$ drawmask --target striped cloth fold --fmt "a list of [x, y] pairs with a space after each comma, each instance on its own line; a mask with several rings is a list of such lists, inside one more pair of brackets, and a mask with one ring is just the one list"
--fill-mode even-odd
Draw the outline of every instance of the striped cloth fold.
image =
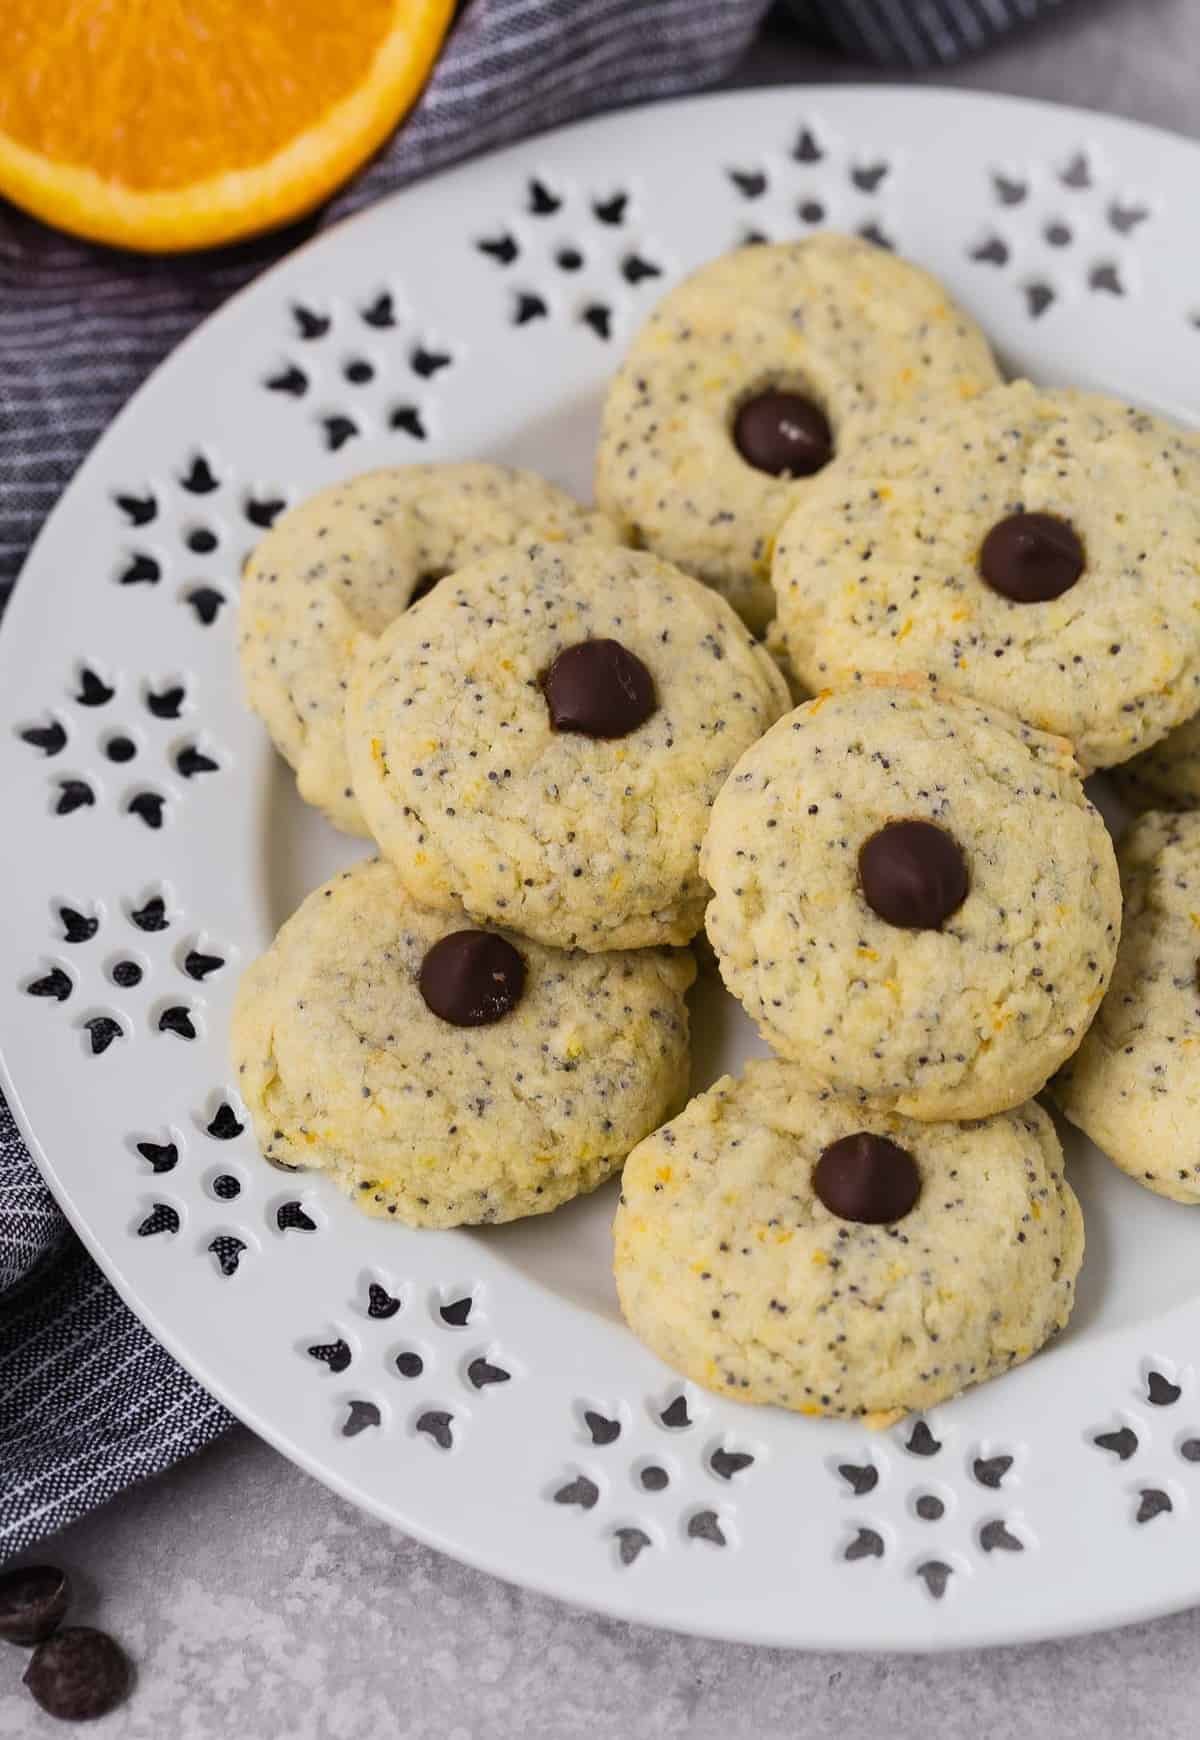
[[[88, 449], [135, 387], [184, 334], [235, 290], [314, 231], [430, 170], [542, 128], [612, 107], [706, 86], [728, 75], [750, 43], [771, 0], [470, 0], [416, 109], [389, 146], [328, 208], [284, 233], [191, 259], [146, 259], [107, 251], [58, 235], [0, 202], [0, 608], [44, 517]], [[67, 1227], [0, 1098], [0, 1562], [221, 1434], [231, 1417], [174, 1362], [125, 1307]], [[1046, 0], [791, 0], [798, 25], [862, 58], [919, 67], [954, 59], [1059, 3]]]

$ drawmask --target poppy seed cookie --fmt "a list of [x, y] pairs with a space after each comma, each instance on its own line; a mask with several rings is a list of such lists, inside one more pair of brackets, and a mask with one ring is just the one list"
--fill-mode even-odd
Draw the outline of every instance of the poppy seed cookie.
[[466, 915], [424, 912], [409, 900], [389, 864], [364, 860], [310, 894], [242, 979], [233, 1016], [232, 1049], [239, 1087], [264, 1155], [277, 1163], [327, 1171], [367, 1212], [433, 1228], [502, 1221], [547, 1211], [601, 1183], [621, 1165], [630, 1147], [680, 1104], [686, 1092], [689, 1058], [685, 994], [696, 973], [691, 953], [659, 950], [599, 954], [563, 953], [506, 932], [472, 930]]
[[345, 724], [354, 787], [373, 835], [413, 897], [432, 909], [458, 909], [558, 946], [597, 949], [686, 942], [701, 925], [706, 891], [699, 873], [699, 850], [712, 802], [735, 760], [789, 704], [782, 675], [721, 597], [652, 555], [580, 544], [503, 551], [452, 576], [362, 651], [352, 677]]
[[1110, 399], [1019, 382], [882, 430], [814, 484], [778, 531], [772, 573], [780, 607], [772, 634], [798, 677], [814, 690], [842, 684], [853, 670], [920, 674], [1070, 740], [1085, 771], [1125, 762], [1200, 708], [1200, 444], [1161, 420]]
[[586, 510], [565, 493], [531, 473], [485, 463], [412, 466], [366, 473], [320, 491], [286, 513], [258, 544], [243, 576], [239, 620], [239, 647], [246, 698], [265, 723], [278, 750], [296, 771], [300, 795], [323, 810], [335, 826], [360, 835], [367, 831], [351, 789], [344, 747], [343, 717], [346, 684], [355, 646], [374, 637], [446, 574], [495, 550], [530, 541], [621, 541], [617, 529], [603, 515]]
[[600, 504], [634, 525], [635, 540], [721, 590], [753, 629], [760, 631], [776, 609], [769, 579], [772, 539], [789, 510], [806, 497], [818, 475], [832, 481], [864, 435], [940, 395], [955, 401], [996, 384], [998, 375], [984, 336], [929, 274], [860, 238], [829, 232], [799, 242], [745, 247], [703, 265], [663, 298], [637, 336], [608, 390], [597, 461], [596, 490]]
[[1064, 1113], [1103, 1149], [1119, 1168], [1154, 1192], [1181, 1202], [1200, 1203], [1200, 854], [1200, 814], [1180, 815], [1149, 813], [1122, 840], [1119, 857], [1125, 900], [1123, 932], [1112, 982], [1086, 1040], [1053, 1084], [1053, 1094]]
[[1068, 1322], [1083, 1251], [1083, 1224], [1052, 1122], [1034, 1102], [973, 1123], [920, 1123], [864, 1109], [815, 1087], [792, 1065], [766, 1059], [748, 1064], [742, 1079], [723, 1078], [628, 1156], [615, 1226], [615, 1273], [622, 1310], [633, 1331], [668, 1364], [708, 1389], [744, 1402], [773, 1404], [808, 1414], [889, 1417], [933, 1405], [1028, 1358]]
[[979, 1117], [1019, 1104], [1036, 1092], [1082, 1040], [1110, 980], [1120, 926], [1120, 891], [1111, 838], [1084, 792], [1069, 745], [978, 704], [921, 686], [865, 681], [797, 707], [742, 756], [714, 806], [701, 863], [714, 894], [705, 921], [724, 978], [773, 1048], [843, 1095], [918, 1118]]

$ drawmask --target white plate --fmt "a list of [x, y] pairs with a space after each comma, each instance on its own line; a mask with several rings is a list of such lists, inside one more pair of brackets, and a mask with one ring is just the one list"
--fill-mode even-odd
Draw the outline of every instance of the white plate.
[[[1142, 1191], [1076, 1142], [1072, 1174], [1085, 1200], [1089, 1253], [1071, 1331], [1026, 1368], [887, 1434], [727, 1404], [679, 1382], [620, 1326], [607, 1264], [613, 1187], [546, 1220], [480, 1233], [417, 1233], [367, 1220], [315, 1175], [291, 1178], [261, 1163], [247, 1130], [221, 1141], [205, 1127], [243, 1121], [226, 1062], [226, 1026], [236, 975], [302, 895], [357, 849], [306, 812], [238, 697], [233, 640], [235, 578], [265, 509], [370, 464], [480, 455], [533, 466], [586, 494], [599, 397], [621, 347], [667, 281], [752, 230], [788, 237], [820, 223], [873, 229], [943, 276], [993, 334], [1008, 364], [1052, 381], [1101, 386], [1182, 415], [1197, 412], [1200, 377], [1200, 150], [1167, 136], [1107, 119], [1002, 99], [874, 88], [740, 93], [626, 113], [533, 141], [391, 199], [293, 256], [201, 328], [134, 399], [83, 467], [37, 543], [0, 638], [0, 788], [5, 793], [2, 1012], [11, 1101], [49, 1182], [114, 1284], [174, 1353], [253, 1428], [332, 1487], [414, 1535], [502, 1576], [629, 1619], [758, 1642], [873, 1649], [1014, 1641], [1133, 1619], [1200, 1599], [1200, 1401], [1192, 1361], [1200, 1332], [1195, 1217]], [[719, 991], [696, 1010], [699, 1083], [760, 1047]], [[67, 740], [49, 755], [20, 736], [56, 720]], [[122, 1036], [94, 1056], [86, 1021], [116, 1019]], [[366, 1315], [372, 1281], [402, 1302], [389, 1319]], [[60, 907], [99, 921], [87, 941], [66, 937]], [[157, 1174], [137, 1144], [175, 1145], [177, 1164]], [[235, 1273], [224, 1275], [211, 1247], [226, 1238], [242, 1244]], [[30, 997], [29, 982], [58, 971], [70, 995]], [[132, 915], [161, 899], [167, 928], [140, 929]], [[476, 1388], [470, 1368], [481, 1357], [511, 1377]], [[158, 1028], [165, 1010], [186, 1010], [196, 1037]], [[338, 1371], [307, 1350], [341, 1342], [351, 1362]], [[128, 806], [144, 793], [162, 801], [160, 828]], [[225, 962], [198, 982], [187, 970], [192, 952]], [[122, 960], [143, 968], [136, 988], [111, 981]], [[422, 1375], [400, 1376], [397, 1353], [419, 1353]], [[137, 748], [124, 763], [105, 754], [115, 735]], [[657, 1492], [640, 1482], [649, 1465], [669, 1475]], [[64, 789], [93, 800], [57, 815]], [[195, 531], [216, 533], [216, 550], [188, 547]], [[754, 1457], [731, 1474], [719, 1449]]]

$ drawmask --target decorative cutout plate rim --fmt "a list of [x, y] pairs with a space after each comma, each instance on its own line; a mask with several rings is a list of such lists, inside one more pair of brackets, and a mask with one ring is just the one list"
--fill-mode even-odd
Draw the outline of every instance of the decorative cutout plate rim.
[[[754, 229], [802, 235], [816, 219], [865, 230], [936, 269], [990, 330], [1011, 367], [1126, 394], [1180, 415], [1180, 361], [1200, 352], [1200, 240], [1185, 226], [1200, 150], [1154, 129], [1015, 99], [878, 87], [800, 88], [688, 98], [551, 132], [396, 195], [293, 254], [189, 337], [116, 419], [48, 520], [0, 632], [0, 774], [11, 797], [0, 948], [5, 1087], [16, 1119], [71, 1221], [117, 1287], [171, 1351], [255, 1430], [351, 1501], [477, 1567], [611, 1615], [725, 1638], [795, 1646], [920, 1650], [1038, 1638], [1133, 1620], [1200, 1600], [1194, 1533], [1200, 1500], [1200, 1398], [1190, 1357], [1200, 1317], [1183, 1265], [1185, 1210], [1153, 1201], [1076, 1143], [1101, 1290], [1086, 1280], [1074, 1329], [1030, 1366], [888, 1433], [739, 1407], [674, 1378], [614, 1321], [603, 1283], [605, 1196], [528, 1230], [421, 1234], [363, 1219], [321, 1179], [273, 1171], [254, 1154], [224, 1058], [229, 998], [239, 969], [297, 894], [357, 848], [310, 832], [234, 690], [232, 608], [241, 556], [285, 501], [368, 465], [478, 456], [534, 465], [584, 494], [597, 397], [622, 345], [666, 282]], [[708, 1079], [748, 1050], [727, 1024], [702, 1040]], [[1129, 1219], [1157, 1251], [1148, 1275], [1115, 1234]], [[308, 854], [293, 872], [266, 845], [276, 833]]]

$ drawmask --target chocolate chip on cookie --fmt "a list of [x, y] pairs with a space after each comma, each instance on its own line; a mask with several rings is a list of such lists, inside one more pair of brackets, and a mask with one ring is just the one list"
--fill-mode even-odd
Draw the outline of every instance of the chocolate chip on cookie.
[[915, 819], [891, 822], [870, 837], [859, 850], [859, 874], [863, 895], [871, 909], [888, 923], [904, 929], [939, 930], [965, 900], [969, 885], [966, 859], [957, 841], [947, 831], [929, 822]]
[[433, 1013], [453, 1025], [465, 1028], [492, 1024], [507, 1015], [519, 1002], [525, 985], [525, 964], [518, 950], [501, 937], [477, 930], [461, 930], [440, 939], [424, 956], [419, 981], [422, 998]]
[[1061, 596], [1077, 582], [1085, 568], [1085, 552], [1073, 525], [1057, 516], [1041, 512], [1018, 512], [1001, 519], [988, 531], [980, 549], [979, 568], [984, 581], [995, 591], [1017, 603], [1045, 602]]
[[654, 681], [644, 662], [613, 638], [581, 641], [559, 653], [544, 676], [543, 685], [553, 730], [610, 740], [628, 735], [654, 713], [657, 703]]
[[833, 436], [825, 414], [812, 399], [797, 393], [768, 389], [745, 402], [738, 411], [733, 426], [734, 441], [739, 452], [751, 467], [776, 476], [807, 477], [823, 468], [833, 456]]
[[868, 1224], [893, 1224], [908, 1215], [920, 1195], [921, 1177], [911, 1153], [888, 1138], [864, 1131], [841, 1137], [824, 1148], [813, 1174], [813, 1191], [830, 1213], [844, 1220]]

